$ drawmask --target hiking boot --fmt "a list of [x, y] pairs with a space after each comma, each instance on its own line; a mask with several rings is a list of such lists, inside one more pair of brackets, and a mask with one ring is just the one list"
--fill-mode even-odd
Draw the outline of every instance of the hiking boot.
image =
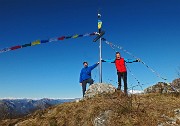
[[118, 86], [117, 90], [121, 90], [121, 88], [122, 87]]

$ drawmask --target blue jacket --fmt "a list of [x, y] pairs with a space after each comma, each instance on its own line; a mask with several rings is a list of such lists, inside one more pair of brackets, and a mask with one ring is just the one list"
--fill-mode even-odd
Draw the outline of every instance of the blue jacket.
[[82, 81], [83, 81], [87, 79], [91, 78], [91, 72], [98, 64], [97, 63], [91, 66], [82, 68], [80, 75], [79, 82], [82, 83]]

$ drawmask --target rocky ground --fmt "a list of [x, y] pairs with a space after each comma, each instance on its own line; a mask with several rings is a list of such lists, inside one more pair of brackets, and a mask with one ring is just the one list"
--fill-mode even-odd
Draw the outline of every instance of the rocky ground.
[[[5, 126], [11, 126], [9, 125], [16, 126], [110, 126], [108, 125], [115, 126], [176, 126], [180, 125], [180, 94], [178, 93], [165, 94], [155, 93], [135, 95], [130, 95], [128, 96], [123, 93], [119, 91], [117, 91], [113, 93], [113, 92], [98, 94], [92, 97], [88, 97], [82, 100], [70, 103], [66, 103], [53, 107], [47, 109], [42, 111], [39, 110], [32, 114], [20, 119], [10, 120], [4, 120], [0, 122], [0, 125]], [[97, 89], [101, 92], [100, 90], [104, 88], [100, 88], [99, 84], [97, 87], [93, 87], [93, 90]], [[110, 90], [114, 91], [114, 86]], [[108, 88], [112, 86], [106, 85]]]
[[176, 90], [175, 92], [171, 86], [173, 85], [177, 90], [179, 87], [179, 79], [175, 79], [170, 85], [165, 83], [159, 83], [146, 89], [144, 94], [137, 94], [125, 95], [123, 92], [114, 90], [116, 88], [109, 84], [95, 84], [91, 86], [87, 91], [84, 99], [75, 101], [77, 102], [66, 103], [59, 105], [43, 110], [39, 110], [34, 113], [27, 116], [23, 118], [15, 119], [1, 120], [0, 125], [5, 126], [110, 126], [108, 125], [115, 126], [180, 126], [180, 93]]

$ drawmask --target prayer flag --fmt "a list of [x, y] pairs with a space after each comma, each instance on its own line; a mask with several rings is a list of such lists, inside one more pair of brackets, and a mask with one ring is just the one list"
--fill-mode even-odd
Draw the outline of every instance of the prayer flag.
[[72, 37], [73, 38], [77, 38], [78, 36], [78, 34], [77, 34]]
[[23, 47], [19, 45], [18, 46], [14, 46], [9, 49], [12, 50], [18, 49]]
[[83, 35], [79, 35], [78, 37], [83, 37]]
[[102, 21], [100, 20], [98, 20], [98, 29], [101, 29], [102, 25]]
[[10, 51], [10, 48], [5, 48], [0, 51], [1, 53], [5, 52]]
[[49, 39], [49, 42], [58, 41], [58, 39], [56, 38], [53, 38]]
[[85, 37], [91, 35], [87, 33], [87, 34], [82, 35]]
[[95, 35], [95, 33], [91, 33], [90, 36]]
[[31, 43], [32, 46], [40, 44], [40, 40], [38, 40]]
[[67, 36], [66, 39], [68, 39], [72, 37], [73, 36]]
[[49, 42], [49, 40], [41, 40], [41, 43], [45, 43]]
[[65, 38], [65, 36], [61, 36], [63, 37], [59, 37], [58, 40], [64, 40]]
[[22, 45], [22, 48], [26, 47], [31, 46], [31, 43], [27, 44]]

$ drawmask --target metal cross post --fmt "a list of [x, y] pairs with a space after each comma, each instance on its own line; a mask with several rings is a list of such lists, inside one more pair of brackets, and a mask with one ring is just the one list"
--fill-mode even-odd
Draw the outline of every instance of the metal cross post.
[[102, 83], [102, 37], [105, 33], [106, 32], [101, 30], [102, 25], [102, 21], [100, 20], [101, 16], [100, 12], [99, 14], [98, 12], [98, 30], [97, 37], [92, 41], [97, 42], [95, 41], [99, 40], [99, 52], [100, 50], [99, 55], [99, 63], [100, 67], [99, 74], [99, 83]]
[[100, 67], [99, 76], [99, 83], [102, 83], [102, 42], [100, 37], [100, 46], [99, 44], [100, 52], [100, 57], [99, 61], [100, 59], [99, 63]]
[[[99, 55], [100, 53], [99, 60], [99, 64], [100, 68], [99, 73], [99, 83], [102, 83], [102, 41], [100, 36], [99, 43], [100, 43], [99, 46], [99, 52], [100, 50]], [[101, 16], [100, 12], [99, 14], [98, 12], [98, 25], [99, 35], [101, 33], [102, 21], [100, 20]]]

